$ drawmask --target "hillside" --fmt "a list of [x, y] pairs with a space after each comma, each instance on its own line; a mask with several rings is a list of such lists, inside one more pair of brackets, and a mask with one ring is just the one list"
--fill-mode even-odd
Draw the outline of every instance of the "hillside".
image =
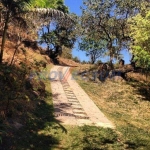
[[[53, 111], [54, 113], [53, 107], [52, 96], [49, 77], [49, 72], [53, 64], [47, 55], [41, 55], [42, 49], [40, 48], [34, 49], [26, 47], [22, 43], [19, 47], [12, 64], [11, 62], [15, 47], [14, 43], [10, 41], [7, 41], [4, 56], [4, 63], [0, 67], [1, 71], [0, 72], [0, 95], [1, 99], [0, 103], [0, 122], [1, 130], [0, 134], [1, 142], [0, 149], [4, 150], [7, 149], [41, 149], [39, 150], [48, 149], [87, 149], [89, 150], [102, 148], [103, 149], [147, 149], [149, 146], [149, 138], [150, 134], [148, 130], [150, 118], [149, 113], [150, 107], [149, 103], [150, 91], [149, 81], [140, 73], [136, 73], [132, 72], [128, 73], [128, 82], [121, 78], [117, 78], [107, 79], [104, 83], [97, 79], [93, 82], [93, 71], [97, 70], [98, 66], [96, 65], [84, 64], [80, 64], [68, 59], [59, 57], [60, 65], [72, 67], [72, 73], [76, 75], [76, 80], [103, 113], [115, 124], [116, 128], [115, 130], [101, 128], [97, 127], [85, 126], [82, 127], [63, 125], [54, 118]], [[85, 71], [90, 74], [81, 74]]]
[[[23, 43], [19, 46], [15, 56], [13, 60], [13, 55], [16, 47], [15, 43], [11, 41], [7, 41], [5, 47], [3, 64], [0, 67], [0, 95], [1, 99], [0, 104], [0, 124], [1, 128], [0, 137], [2, 141], [2, 146], [1, 144], [0, 149], [7, 149], [11, 146], [13, 141], [10, 140], [12, 136], [14, 136], [15, 132], [27, 123], [27, 122], [35, 109], [37, 109], [37, 104], [44, 102], [45, 98], [49, 92], [46, 91], [47, 88], [43, 80], [38, 80], [42, 78], [42, 76], [37, 76], [44, 71], [48, 71], [52, 65], [51, 61], [48, 56], [40, 54], [40, 48], [34, 50], [31, 48], [25, 47]], [[34, 79], [31, 78], [31, 74], [34, 74]], [[9, 140], [10, 144], [6, 144]]]
[[[39, 125], [38, 117], [44, 118], [47, 116], [49, 121], [53, 121], [53, 111], [51, 90], [49, 82], [49, 73], [50, 69], [53, 65], [52, 60], [48, 56], [44, 54], [44, 50], [37, 46], [35, 48], [31, 46], [27, 46], [26, 44], [22, 43], [17, 46], [17, 45], [14, 39], [6, 41], [4, 55], [3, 59], [3, 63], [0, 67], [0, 98], [1, 96], [0, 105], [0, 128], [1, 126], [0, 138], [1, 142], [0, 149], [12, 149], [13, 145], [15, 145], [15, 141], [19, 137], [18, 131], [23, 128], [23, 132], [27, 132], [28, 128], [35, 128], [34, 124], [36, 124], [38, 130], [40, 128], [41, 124], [45, 125], [45, 119], [42, 119]], [[59, 57], [59, 61], [60, 65], [76, 66], [79, 64], [71, 60]], [[29, 134], [31, 134], [30, 129], [29, 130]]]

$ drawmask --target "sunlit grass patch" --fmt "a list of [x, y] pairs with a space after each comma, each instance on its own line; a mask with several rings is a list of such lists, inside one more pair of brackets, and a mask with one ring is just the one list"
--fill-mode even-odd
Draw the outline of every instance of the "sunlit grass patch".
[[121, 138], [123, 143], [124, 144], [118, 148], [135, 149], [148, 149], [150, 146], [150, 139], [148, 138], [150, 135], [149, 120], [150, 122], [150, 101], [148, 97], [139, 91], [143, 88], [147, 88], [147, 83], [140, 83], [136, 81], [124, 82], [115, 82], [110, 80], [105, 82], [98, 83], [90, 82], [85, 82], [84, 80], [80, 80], [80, 77], [77, 81], [80, 85], [86, 92], [100, 109], [111, 121], [113, 121], [116, 126], [116, 132], [118, 132], [121, 134]]

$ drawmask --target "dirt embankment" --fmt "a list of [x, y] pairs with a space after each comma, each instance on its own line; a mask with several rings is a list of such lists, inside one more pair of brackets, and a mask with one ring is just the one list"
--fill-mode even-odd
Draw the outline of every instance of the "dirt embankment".
[[81, 65], [80, 64], [70, 59], [63, 58], [59, 57], [58, 60], [60, 65], [73, 67], [77, 67]]

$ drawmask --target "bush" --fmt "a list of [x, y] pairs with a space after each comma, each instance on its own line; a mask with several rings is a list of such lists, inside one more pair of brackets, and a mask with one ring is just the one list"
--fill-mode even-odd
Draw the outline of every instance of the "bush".
[[74, 57], [73, 60], [74, 61], [80, 63], [80, 61], [78, 57]]

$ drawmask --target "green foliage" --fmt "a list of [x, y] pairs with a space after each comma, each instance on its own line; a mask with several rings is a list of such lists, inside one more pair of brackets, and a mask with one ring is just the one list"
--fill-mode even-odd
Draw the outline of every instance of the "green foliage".
[[84, 64], [88, 63], [84, 60], [80, 63]]
[[57, 0], [57, 4], [56, 2], [57, 5], [57, 9], [65, 13], [69, 13], [68, 7], [64, 5], [64, 0]]
[[[76, 34], [75, 36], [74, 31], [76, 24], [75, 22], [70, 24], [66, 23], [68, 22], [61, 23], [61, 20], [58, 19], [53, 22], [53, 27], [52, 24], [50, 24], [46, 26], [45, 27], [44, 25], [45, 29], [43, 27], [40, 31], [40, 38], [39, 40], [42, 45], [43, 43], [47, 45], [47, 49], [50, 53], [49, 56], [53, 59], [57, 57], [57, 56], [62, 54], [62, 47], [65, 46], [67, 48], [73, 48], [73, 46], [76, 40]], [[75, 17], [75, 15], [72, 16]]]
[[95, 63], [98, 65], [102, 63], [102, 62], [103, 61], [99, 60]]
[[141, 0], [143, 1], [137, 0], [133, 1], [129, 0], [123, 0], [125, 1], [119, 0], [110, 0], [100, 1], [97, 4], [97, 0], [92, 0], [94, 1], [88, 0], [84, 0], [84, 5], [82, 8], [82, 15], [80, 19], [81, 25], [81, 30], [80, 30], [83, 37], [86, 35], [87, 40], [88, 38], [97, 41], [105, 41], [107, 45], [102, 45], [103, 49], [104, 49], [109, 52], [106, 54], [109, 56], [111, 60], [119, 55], [120, 51], [125, 48], [129, 48], [128, 45], [129, 40], [130, 42], [130, 38], [127, 26], [127, 19], [132, 16], [134, 16], [139, 12], [143, 11], [145, 10], [141, 9], [144, 4], [145, 8], [147, 7], [148, 3], [146, 0]]
[[115, 145], [117, 141], [118, 135], [111, 129], [98, 128], [89, 126], [86, 126], [82, 127], [82, 129], [83, 133], [84, 131], [84, 135], [82, 140], [83, 140], [84, 147], [83, 149], [93, 150], [96, 149], [102, 149], [111, 148], [113, 144]]
[[78, 57], [73, 57], [73, 61], [81, 63], [80, 62], [80, 61]]
[[90, 56], [91, 60], [91, 62], [93, 65], [98, 58], [103, 56], [106, 51], [107, 43], [106, 41], [102, 40], [98, 41], [91, 38], [85, 37], [83, 38], [82, 38], [80, 43], [79, 44], [79, 49], [85, 51], [87, 56]]
[[57, 2], [59, 1], [55, 0], [30, 0], [30, 4], [32, 8], [33, 7], [34, 9], [34, 7], [47, 8], [52, 8], [56, 9], [57, 7]]
[[138, 62], [140, 66], [142, 66], [146, 68], [149, 68], [150, 66], [150, 11], [147, 11], [145, 15], [142, 15], [141, 13], [137, 15], [131, 19], [129, 19], [130, 26], [130, 35], [133, 39], [134, 42], [131, 45], [131, 51], [134, 56], [135, 54], [135, 61], [137, 61]]
[[69, 12], [68, 11], [68, 8], [64, 5], [64, 1], [62, 0], [30, 0], [30, 8], [36, 8], [34, 7], [43, 8], [51, 8], [59, 10], [64, 12], [65, 13]]
[[[106, 145], [100, 143], [98, 148], [102, 149], [119, 150], [127, 149], [148, 150], [150, 146], [150, 135], [149, 128], [150, 115], [149, 111], [150, 107], [150, 101], [149, 96], [145, 93], [146, 89], [148, 89], [147, 93], [150, 94], [149, 83], [145, 82], [142, 83], [138, 81], [134, 82], [128, 82], [126, 83], [109, 81], [106, 83], [101, 83], [97, 84], [90, 82], [85, 81], [79, 78], [78, 78], [77, 82], [79, 83], [81, 87], [82, 87], [104, 114], [112, 120], [116, 126], [114, 132], [106, 129], [106, 131], [100, 129], [99, 132], [96, 128], [94, 133], [94, 128], [90, 127], [84, 128], [85, 134], [85, 140], [88, 147], [92, 149], [91, 146], [96, 147], [99, 142], [105, 141], [105, 137], [108, 137], [108, 139], [114, 139], [115, 142], [113, 143], [111, 148], [105, 147]], [[102, 148], [99, 146], [104, 146]], [[117, 132], [117, 136], [116, 133], [114, 133]]]
[[1, 7], [2, 5], [2, 10], [4, 11], [0, 12], [2, 17], [1, 18], [2, 22], [4, 22], [3, 33], [2, 37], [2, 41], [0, 53], [0, 64], [2, 63], [3, 57], [4, 48], [6, 40], [7, 32], [9, 23], [11, 22], [13, 25], [14, 21], [17, 25], [19, 24], [24, 26], [22, 27], [26, 27], [27, 26], [26, 22], [23, 18], [22, 15], [23, 15], [25, 11], [24, 9], [27, 4], [29, 4], [30, 0], [21, 0], [17, 1], [13, 0], [2, 0], [0, 3]]

